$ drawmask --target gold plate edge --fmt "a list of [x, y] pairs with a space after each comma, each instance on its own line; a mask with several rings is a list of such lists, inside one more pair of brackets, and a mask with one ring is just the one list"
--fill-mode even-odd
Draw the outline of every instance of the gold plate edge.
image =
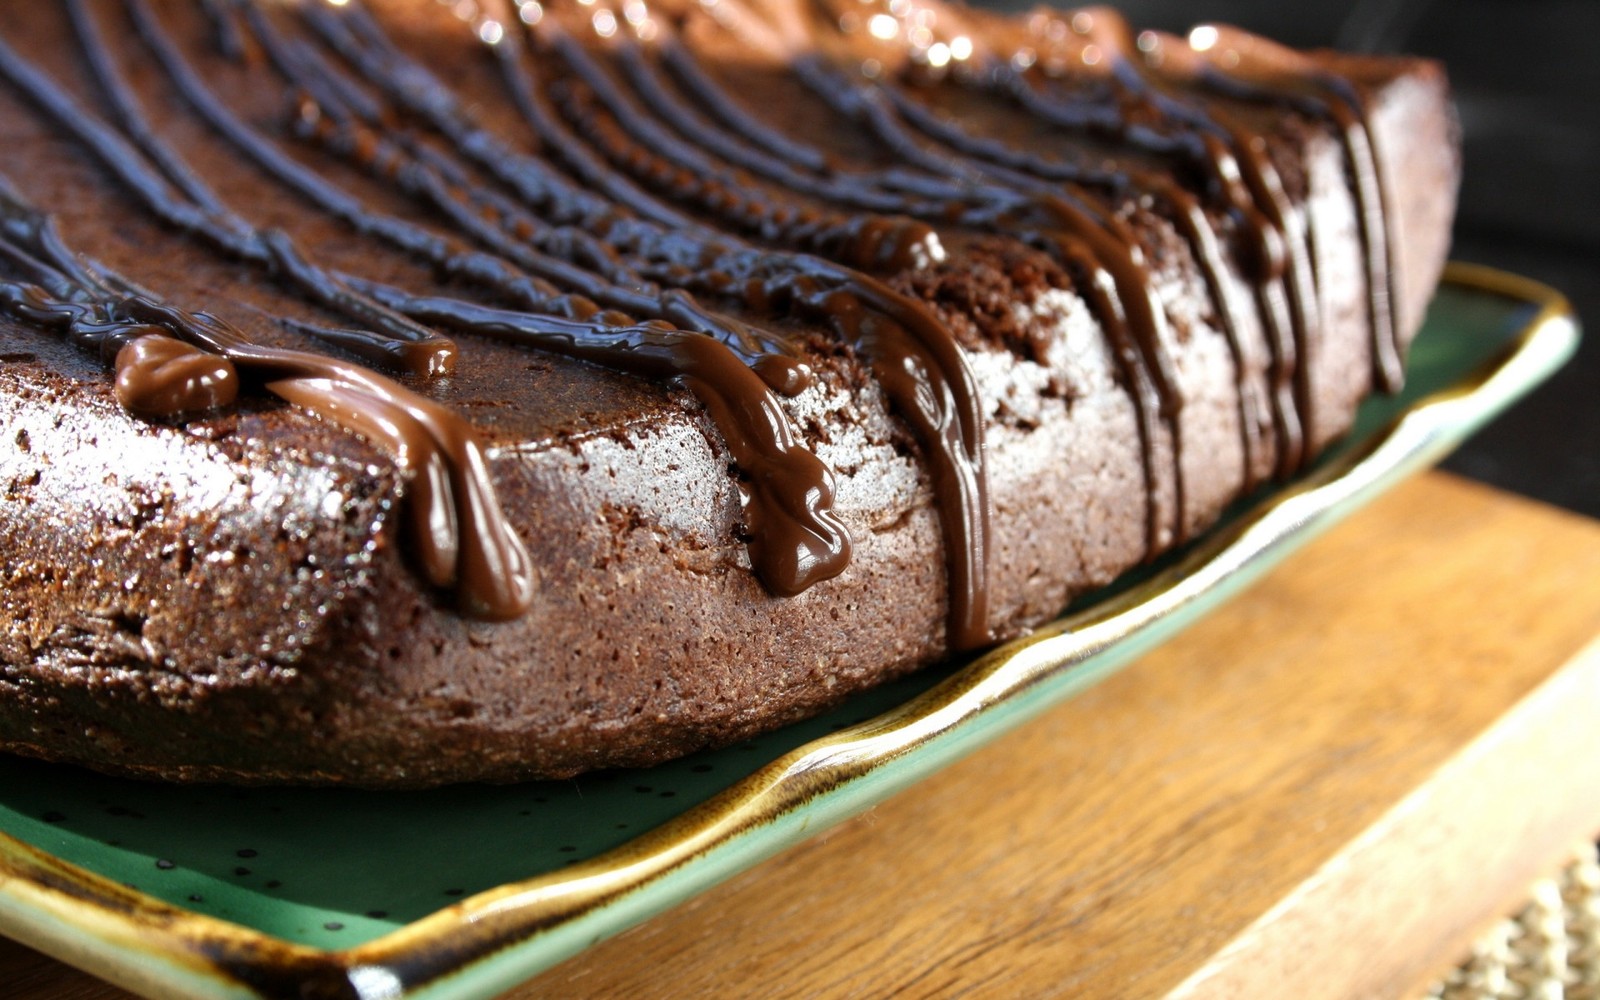
[[[485, 891], [352, 949], [327, 951], [286, 941], [221, 919], [187, 911], [115, 883], [0, 832], [0, 932], [133, 990], [200, 997], [266, 997], [293, 979], [341, 995], [366, 995], [361, 973], [397, 972], [367, 979], [388, 996], [433, 994], [453, 977], [538, 936], [579, 930], [577, 924], [752, 832], [921, 748], [1134, 635], [1158, 629], [1215, 589], [1243, 587], [1274, 548], [1295, 543], [1314, 519], [1317, 531], [1338, 519], [1329, 510], [1432, 463], [1482, 420], [1463, 419], [1462, 408], [1491, 415], [1560, 364], [1577, 346], [1577, 321], [1565, 295], [1532, 279], [1476, 264], [1450, 262], [1441, 282], [1520, 301], [1538, 308], [1504, 356], [1469, 380], [1416, 402], [1388, 428], [1203, 542], [1177, 565], [1132, 589], [990, 652], [942, 684], [883, 715], [797, 748], [702, 804], [621, 846], [567, 869]], [[1385, 460], [1367, 476], [1353, 476], [1380, 455]], [[508, 969], [508, 984], [530, 972]], [[920, 772], [894, 780], [894, 788], [916, 779]], [[582, 949], [583, 939], [553, 960]]]

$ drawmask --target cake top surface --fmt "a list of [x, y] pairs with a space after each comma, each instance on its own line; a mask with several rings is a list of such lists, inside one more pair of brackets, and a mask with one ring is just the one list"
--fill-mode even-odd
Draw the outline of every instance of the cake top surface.
[[[673, 405], [658, 392], [589, 370], [594, 366], [686, 388], [721, 432], [738, 468], [753, 569], [773, 593], [796, 593], [848, 566], [851, 538], [831, 512], [833, 480], [784, 405], [820, 379], [874, 377], [927, 464], [944, 522], [954, 645], [983, 643], [988, 520], [982, 407], [965, 354], [1028, 336], [1006, 317], [956, 324], [936, 301], [1070, 282], [1086, 290], [1140, 405], [1169, 422], [1180, 405], [1167, 347], [1175, 335], [1154, 285], [1144, 212], [1172, 219], [1215, 290], [1226, 256], [1244, 261], [1263, 286], [1290, 278], [1280, 349], [1288, 355], [1312, 333], [1308, 264], [1295, 246], [1293, 165], [1273, 154], [1284, 112], [1332, 122], [1346, 134], [1366, 249], [1377, 382], [1399, 378], [1383, 201], [1355, 77], [1335, 73], [1362, 65], [1304, 56], [1225, 28], [1201, 27], [1184, 39], [1133, 30], [1105, 8], [1007, 18], [928, 3], [705, 3], [381, 5], [382, 20], [360, 3], [206, 4], [199, 11], [134, 1], [115, 9], [73, 2], [57, 46], [25, 55], [0, 40], [0, 72], [34, 128], [74, 146], [76, 164], [55, 187], [113, 186], [135, 241], [72, 247], [62, 235], [103, 204], [56, 197], [41, 211], [9, 181], [3, 191], [7, 311], [115, 362], [117, 400], [156, 421], [211, 414], [235, 404], [239, 391], [281, 399], [376, 441], [401, 458], [415, 559], [432, 585], [456, 591], [467, 615], [516, 616], [535, 592], [522, 542], [500, 512], [483, 449], [555, 440]], [[164, 230], [169, 263], [156, 282], [138, 260], [144, 233]], [[1294, 413], [1279, 413], [1284, 471], [1301, 461]], [[1012, 266], [1012, 275], [988, 289], [970, 274], [974, 260]]]
[[73, 0], [43, 11], [0, 10], [0, 403], [14, 447], [0, 451], [0, 748], [160, 780], [416, 787], [642, 767], [771, 731], [947, 656], [1021, 635], [1132, 568], [1184, 543], [1271, 479], [1292, 477], [1344, 431], [1364, 394], [1392, 386], [1446, 250], [1458, 164], [1443, 74], [1428, 62], [1295, 53], [1228, 28], [1204, 26], [1183, 37], [1136, 31], [1106, 8], [1007, 17], [919, 0], [551, 0], [547, 3], [399, 0]]

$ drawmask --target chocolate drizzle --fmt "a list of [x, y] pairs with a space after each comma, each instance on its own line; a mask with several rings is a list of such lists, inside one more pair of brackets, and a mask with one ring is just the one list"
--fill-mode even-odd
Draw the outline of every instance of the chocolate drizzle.
[[[927, 307], [862, 272], [814, 256], [757, 249], [732, 236], [694, 223], [670, 231], [659, 226], [677, 213], [595, 154], [534, 84], [518, 46], [504, 36], [494, 48], [510, 98], [541, 147], [583, 181], [614, 198], [641, 218], [606, 225], [600, 237], [619, 254], [633, 261], [640, 274], [708, 295], [736, 295], [746, 307], [779, 314], [794, 311], [823, 323], [865, 353], [887, 395], [923, 445], [939, 503], [945, 539], [950, 599], [950, 641], [956, 648], [970, 648], [987, 641], [987, 563], [989, 516], [978, 392], [949, 331]], [[457, 154], [506, 181], [530, 211], [539, 212], [565, 182], [550, 178], [545, 166], [495, 140], [468, 118], [448, 90], [386, 42], [375, 23], [358, 10], [342, 17], [315, 7], [303, 11], [309, 24], [387, 98], [450, 140]], [[667, 163], [623, 128], [595, 140], [603, 152], [644, 175], [684, 169]], [[574, 103], [565, 112], [578, 118], [584, 136], [596, 137], [599, 121]], [[709, 210], [717, 198], [708, 187], [701, 204]]]
[[[1345, 151], [1350, 180], [1357, 206], [1357, 218], [1368, 285], [1368, 313], [1372, 334], [1374, 384], [1385, 391], [1398, 391], [1403, 381], [1404, 345], [1397, 315], [1399, 274], [1392, 258], [1388, 200], [1363, 99], [1356, 86], [1288, 49], [1231, 28], [1207, 26], [1215, 41], [1202, 50], [1203, 67], [1185, 66], [1189, 81], [1234, 99], [1292, 107], [1304, 115], [1334, 124]], [[1217, 59], [1225, 54], [1229, 65], [1225, 69]]]
[[[1176, 339], [1134, 211], [1165, 217], [1195, 263], [1235, 368], [1245, 490], [1264, 464], [1281, 476], [1303, 467], [1315, 421], [1307, 365], [1322, 314], [1310, 234], [1260, 135], [1240, 123], [1239, 107], [1270, 102], [1331, 125], [1344, 145], [1366, 261], [1375, 384], [1396, 387], [1402, 354], [1383, 184], [1359, 89], [1314, 64], [1240, 34], [1219, 32], [1214, 48], [1132, 31], [1107, 10], [1003, 20], [919, 3], [884, 6], [904, 44], [854, 37], [827, 3], [748, 11], [735, 0], [634, 6], [596, 38], [591, 8], [521, 7], [522, 18], [473, 22], [520, 132], [493, 130], [356, 2], [334, 8], [312, 0], [281, 13], [238, 0], [205, 0], [203, 20], [220, 55], [278, 80], [293, 111], [279, 135], [235, 113], [142, 0], [123, 0], [135, 34], [181, 102], [244, 161], [307, 207], [431, 270], [449, 291], [404, 289], [321, 265], [288, 232], [258, 227], [230, 206], [150, 122], [89, 9], [76, 0], [67, 9], [105, 121], [0, 40], [0, 77], [89, 152], [147, 214], [342, 318], [336, 325], [283, 317], [286, 328], [377, 366], [419, 376], [448, 374], [458, 351], [441, 330], [544, 350], [688, 388], [720, 431], [741, 474], [751, 561], [769, 591], [790, 596], [845, 570], [852, 542], [833, 510], [834, 476], [808, 447], [781, 402], [815, 383], [798, 342], [780, 332], [790, 316], [809, 321], [859, 353], [921, 450], [940, 510], [949, 585], [948, 644], [967, 649], [988, 641], [989, 512], [982, 395], [949, 326], [930, 305], [900, 289], [945, 262], [941, 232], [1011, 236], [1054, 258], [1095, 313], [1136, 416], [1147, 492], [1146, 530], [1152, 554], [1186, 537], [1182, 392], [1169, 350]], [[205, 313], [187, 313], [66, 252], [49, 220], [4, 191], [0, 310], [59, 332], [117, 366], [117, 399], [139, 415], [169, 420], [230, 405], [241, 384], [259, 385], [393, 451], [403, 468], [416, 559], [433, 586], [459, 588], [465, 611], [491, 618], [512, 616], [533, 600], [531, 564], [495, 503], [483, 451], [463, 419], [368, 370], [315, 353], [265, 348]], [[887, 153], [882, 163], [852, 160], [773, 126], [701, 64], [690, 29], [723, 33], [788, 60], [795, 81]], [[942, 92], [1002, 102], [1040, 128], [1085, 136], [1113, 151], [1105, 163], [1072, 162], [1018, 147], [937, 111]], [[311, 145], [418, 209], [427, 224], [381, 210], [289, 153], [285, 141]], [[1252, 309], [1270, 350], [1263, 382], [1243, 329]], [[1272, 459], [1259, 455], [1270, 422]]]
[[[422, 300], [347, 276], [334, 278], [344, 287], [369, 289], [374, 297], [422, 314], [432, 322], [497, 339], [509, 339], [647, 376], [680, 377], [708, 409], [753, 485], [747, 515], [752, 531], [751, 558], [763, 582], [776, 593], [790, 596], [843, 571], [849, 560], [849, 535], [831, 512], [834, 490], [831, 473], [801, 442], [763, 377], [792, 393], [804, 386], [805, 374], [795, 363], [770, 355], [740, 360], [726, 344], [702, 333], [637, 325], [626, 314], [600, 311], [588, 302], [554, 292], [551, 276], [607, 298], [610, 285], [572, 265], [533, 253], [478, 220], [426, 179], [438, 176], [414, 161], [385, 170], [407, 194], [419, 194], [473, 236], [510, 255], [515, 262], [546, 271], [539, 284], [502, 259], [451, 247], [447, 241], [403, 220], [369, 211], [290, 159], [224, 109], [183, 60], [140, 4], [132, 4], [139, 30], [181, 92], [208, 123], [268, 173], [361, 231], [381, 238], [436, 265], [441, 271], [474, 277], [530, 309], [514, 324], [505, 310], [489, 311], [441, 298]], [[681, 295], [667, 300], [686, 312], [698, 309], [691, 299]], [[368, 144], [372, 162], [379, 162], [384, 146]], [[539, 310], [564, 307], [565, 315], [546, 315]]]
[[[134, 141], [158, 151], [150, 159], [116, 131], [86, 111], [63, 90], [0, 39], [0, 74], [89, 150], [153, 215], [171, 226], [192, 233], [225, 254], [269, 271], [314, 301], [376, 330], [362, 354], [371, 359], [413, 374], [446, 374], [454, 367], [455, 347], [448, 340], [358, 295], [309, 260], [285, 233], [260, 231], [228, 209], [150, 130], [125, 84], [115, 70], [79, 0], [68, 4], [87, 49], [100, 58], [90, 60], [102, 89], [118, 95], [112, 104]], [[160, 174], [162, 167], [179, 179], [177, 188]]]
[[142, 415], [173, 419], [230, 403], [242, 370], [274, 394], [385, 446], [409, 482], [407, 499], [410, 548], [430, 584], [455, 591], [464, 614], [491, 620], [514, 618], [531, 607], [536, 583], [528, 554], [498, 505], [483, 449], [469, 425], [454, 413], [373, 372], [331, 358], [257, 344], [213, 315], [185, 311], [160, 301], [92, 261], [74, 257], [58, 239], [52, 222], [17, 195], [9, 180], [0, 177], [0, 230], [4, 230], [3, 257], [41, 283], [0, 281], [0, 307], [13, 317], [57, 330], [103, 357], [115, 347], [117, 400]]

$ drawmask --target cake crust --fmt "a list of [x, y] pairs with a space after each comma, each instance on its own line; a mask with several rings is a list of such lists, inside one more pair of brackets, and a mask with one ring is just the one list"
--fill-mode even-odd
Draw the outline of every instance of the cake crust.
[[[1241, 222], [1191, 165], [1061, 126], [931, 63], [929, 47], [826, 30], [782, 4], [757, 25], [656, 4], [650, 20], [675, 40], [596, 36], [591, 8], [550, 2], [521, 45], [562, 127], [590, 126], [589, 142], [558, 150], [530, 133], [490, 48], [510, 44], [511, 20], [459, 21], [433, 3], [376, 5], [394, 65], [429, 65], [445, 93], [470, 96], [473, 124], [593, 195], [647, 198], [701, 224], [721, 225], [704, 190], [654, 167], [686, 134], [629, 86], [641, 64], [685, 104], [703, 93], [670, 53], [683, 53], [743, 111], [794, 144], [792, 176], [755, 170], [775, 157], [725, 118], [728, 150], [693, 153], [776, 205], [876, 219], [839, 192], [847, 182], [915, 209], [907, 189], [1023, 192], [1022, 222], [897, 215], [873, 237], [942, 251], [920, 258], [759, 226], [736, 233], [738, 244], [867, 275], [853, 290], [885, 288], [938, 319], [973, 386], [987, 527], [953, 528], [934, 453], [883, 380], [882, 345], [845, 338], [801, 304], [765, 303], [744, 284], [713, 295], [702, 278], [682, 279], [707, 308], [783, 343], [778, 355], [810, 373], [807, 388], [774, 398], [797, 441], [829, 471], [832, 513], [851, 543], [846, 567], [791, 594], [776, 593], [753, 559], [750, 466], [692, 376], [654, 377], [423, 320], [458, 352], [450, 376], [393, 375], [395, 382], [471, 421], [500, 507], [527, 553], [528, 607], [505, 621], [478, 621], [422, 570], [406, 523], [417, 482], [383, 441], [271, 394], [243, 363], [237, 404], [170, 422], [130, 415], [101, 359], [17, 317], [0, 314], [0, 483], [0, 744], [12, 751], [159, 779], [408, 786], [563, 776], [598, 767], [646, 765], [794, 721], [974, 642], [959, 631], [955, 549], [983, 536], [981, 632], [992, 641], [1019, 635], [1141, 561], [1203, 531], [1229, 502], [1339, 437], [1380, 369], [1367, 219], [1345, 122], [1313, 114], [1301, 89], [1312, 70], [1356, 94], [1382, 189], [1396, 343], [1416, 331], [1445, 254], [1459, 165], [1444, 74], [1430, 62], [1333, 56], [1258, 56], [1296, 99], [1268, 102], [1163, 77], [1172, 95], [1222, 110], [1277, 177], [1313, 283], [1292, 374], [1281, 370], [1288, 277], [1260, 280]], [[446, 161], [507, 202], [519, 196], [339, 46], [377, 46], [332, 11], [229, 11], [221, 28], [196, 7], [136, 4], [83, 6], [149, 122], [221, 200], [391, 311], [426, 317], [421, 295], [513, 307], [299, 197], [204, 119], [155, 56], [143, 15], [250, 129], [378, 214], [469, 242], [440, 210], [308, 125], [307, 95], [273, 65], [264, 29], [319, 53], [350, 93], [382, 106], [417, 162]], [[305, 330], [351, 324], [276, 272], [252, 268], [160, 220], [14, 81], [0, 89], [4, 171], [25, 201], [51, 213], [66, 245], [178, 307], [205, 311], [273, 351], [307, 350]], [[1075, 246], [1051, 241], [1038, 216], [1042, 165], [1098, 162], [1190, 192], [1220, 240], [1221, 273], [1209, 274], [1180, 218], [1137, 182], [1095, 197], [1102, 231], [1130, 234], [1160, 318], [1157, 344], [1118, 343]], [[903, 100], [895, 126], [952, 163], [954, 182], [850, 117], [795, 71], [793, 49], [834, 75], [872, 63]], [[0, 11], [0, 36], [90, 113], [111, 120], [70, 18]], [[1041, 27], [931, 7], [955, 35], [1014, 54]], [[1106, 77], [1075, 74], [1037, 79], [1038, 91], [1105, 103]], [[1164, 359], [1171, 388], [1141, 392], [1126, 352]], [[939, 123], [1033, 160], [961, 152]], [[629, 124], [607, 100], [605, 80], [655, 124]], [[1179, 72], [1195, 54], [1181, 39], [1159, 39]], [[554, 227], [557, 209], [524, 204], [530, 216]], [[570, 265], [592, 276], [616, 261]], [[1059, 43], [1082, 60], [1082, 38]]]

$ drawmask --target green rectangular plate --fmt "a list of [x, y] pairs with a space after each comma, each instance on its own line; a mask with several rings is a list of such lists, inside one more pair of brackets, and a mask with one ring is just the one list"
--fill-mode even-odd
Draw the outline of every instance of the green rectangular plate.
[[1577, 343], [1577, 325], [1561, 296], [1540, 285], [1479, 267], [1452, 264], [1410, 357], [1406, 392], [1365, 406], [1348, 441], [1305, 476], [1240, 503], [1221, 527], [1163, 564], [1121, 584], [1022, 641], [860, 696], [836, 712], [746, 744], [644, 771], [602, 773], [571, 781], [402, 793], [166, 786], [104, 777], [84, 770], [0, 756], [0, 932], [141, 993], [162, 997], [480, 997], [493, 995], [879, 801], [1088, 685], [1222, 602], [1324, 528], [1444, 453], [1567, 360]]

